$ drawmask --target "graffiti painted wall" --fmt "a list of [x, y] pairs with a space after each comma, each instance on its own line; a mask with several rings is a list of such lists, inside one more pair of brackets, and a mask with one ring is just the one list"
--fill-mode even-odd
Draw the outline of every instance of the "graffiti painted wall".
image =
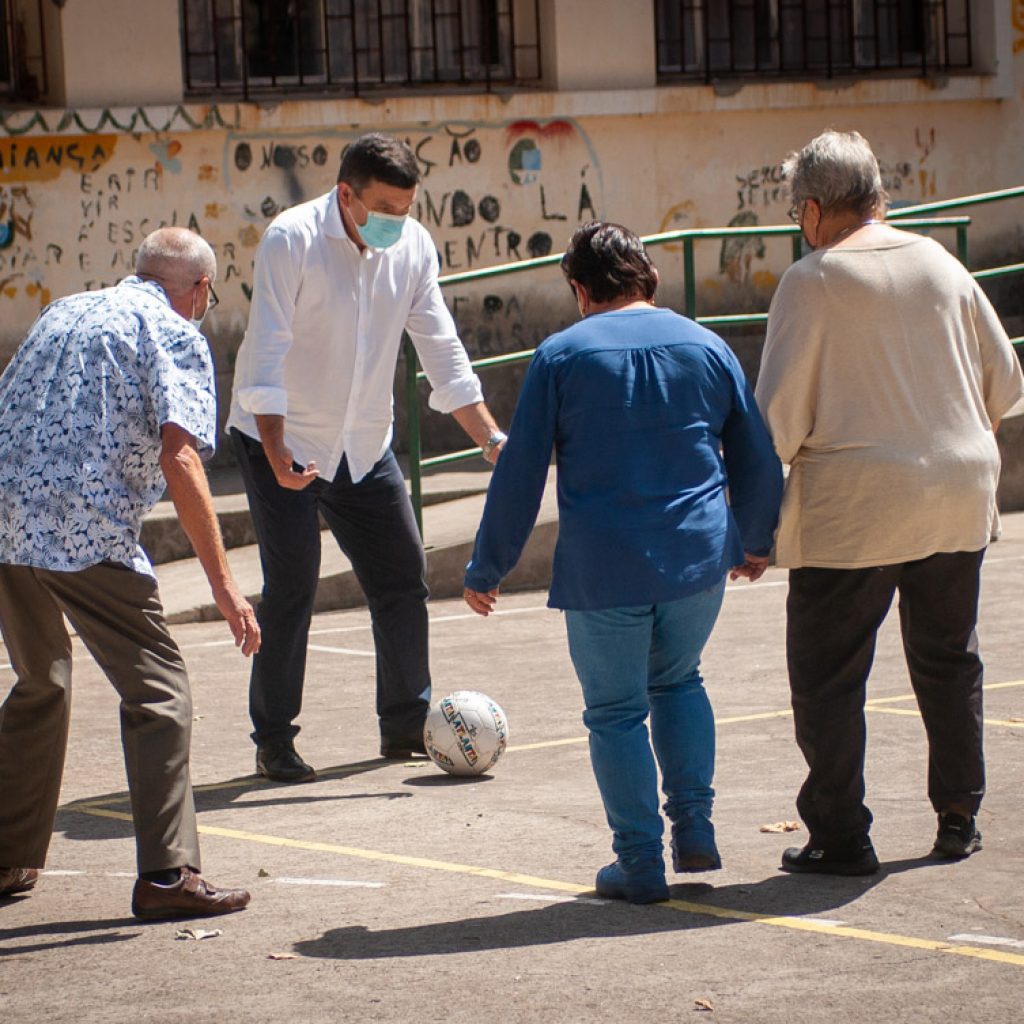
[[[1022, 103], [1010, 102], [880, 105], [843, 109], [840, 116], [813, 109], [650, 115], [408, 121], [342, 121], [352, 103], [283, 104], [270, 111], [253, 106], [184, 107], [69, 114], [27, 112], [0, 116], [0, 360], [9, 357], [39, 309], [55, 296], [112, 283], [131, 271], [136, 247], [147, 232], [165, 223], [189, 226], [211, 241], [219, 260], [219, 306], [207, 321], [224, 396], [248, 316], [253, 256], [265, 227], [279, 211], [331, 189], [344, 146], [367, 129], [382, 126], [410, 142], [423, 177], [413, 212], [433, 235], [443, 275], [560, 252], [576, 225], [593, 217], [617, 220], [644, 234], [677, 228], [784, 223], [788, 201], [780, 167], [785, 156], [826, 126], [858, 128], [875, 146], [893, 203], [906, 204], [1024, 183], [1024, 154], [1017, 139]], [[448, 288], [445, 293], [472, 355], [492, 355], [531, 347], [575, 318], [575, 307], [556, 267]], [[700, 312], [764, 309], [791, 256], [789, 239], [706, 241], [697, 246], [697, 281]], [[972, 243], [1008, 247], [1020, 241], [1019, 217], [981, 213]], [[662, 274], [661, 301], [678, 308], [682, 301], [682, 256], [677, 243], [653, 251]]]

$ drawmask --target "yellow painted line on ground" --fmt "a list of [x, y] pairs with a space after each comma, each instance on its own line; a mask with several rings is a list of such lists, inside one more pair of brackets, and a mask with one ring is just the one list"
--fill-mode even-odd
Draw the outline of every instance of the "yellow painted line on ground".
[[[868, 700], [865, 705], [865, 710], [870, 712], [915, 717], [921, 717], [918, 709], [902, 709], [882, 707], [881, 704], [916, 701], [914, 693], [905, 694]], [[984, 724], [992, 726], [999, 726], [1019, 729], [1024, 727], [1024, 719], [1006, 719], [984, 718]], [[983, 688], [986, 691], [1020, 687], [1024, 685], [1024, 680], [1014, 680], [999, 683], [985, 684]]]
[[[587, 743], [588, 735], [512, 746], [507, 747], [508, 752], [514, 752], [527, 751], [574, 744]], [[785, 710], [757, 713], [747, 715], [716, 718], [715, 725], [721, 725], [777, 718], [792, 717], [792, 710]]]
[[[886, 703], [890, 703], [916, 701], [915, 693], [911, 692], [898, 695], [886, 697], [871, 698], [866, 701], [866, 707], [870, 708], [875, 705]], [[983, 689], [985, 691], [1019, 687], [1024, 686], [1024, 680], [1014, 680], [997, 683], [984, 684]]]
[[[673, 899], [662, 905], [675, 911], [727, 921], [752, 923], [827, 936], [835, 936], [863, 941], [955, 955], [1024, 967], [1024, 955], [986, 948], [952, 945], [947, 941], [933, 940], [831, 924], [795, 917], [771, 915]], [[200, 824], [198, 829], [201, 834], [304, 851], [331, 853], [364, 860], [492, 879], [524, 886], [578, 895], [594, 893], [593, 887], [496, 869], [319, 842], [301, 840]], [[75, 805], [75, 809], [94, 816], [132, 821], [130, 814], [94, 806]]]
[[[865, 709], [873, 713], [921, 718], [919, 710], [879, 707], [873, 707], [869, 706]], [[997, 726], [1002, 726], [1012, 728], [1024, 728], [1024, 720], [1005, 720], [984, 718], [984, 725]]]

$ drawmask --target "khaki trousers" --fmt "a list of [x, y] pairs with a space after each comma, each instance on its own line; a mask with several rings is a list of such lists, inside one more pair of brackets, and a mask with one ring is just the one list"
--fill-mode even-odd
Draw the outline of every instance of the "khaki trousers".
[[167, 629], [155, 579], [108, 561], [74, 573], [0, 564], [0, 627], [17, 680], [0, 711], [0, 867], [43, 867], [56, 816], [67, 742], [71, 697], [71, 643], [61, 613], [68, 619], [121, 698], [121, 732], [136, 840], [139, 873], [183, 866], [201, 868], [189, 768], [192, 704], [187, 674], [181, 654]]

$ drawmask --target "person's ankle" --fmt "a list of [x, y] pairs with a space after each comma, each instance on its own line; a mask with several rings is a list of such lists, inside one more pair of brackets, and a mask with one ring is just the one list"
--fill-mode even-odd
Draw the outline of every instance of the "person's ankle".
[[944, 807], [940, 814], [955, 814], [969, 821], [976, 815], [971, 805], [964, 803], [953, 803]]
[[181, 867], [166, 869], [140, 873], [139, 877], [144, 880], [157, 885], [167, 886], [171, 886], [177, 883], [181, 877]]

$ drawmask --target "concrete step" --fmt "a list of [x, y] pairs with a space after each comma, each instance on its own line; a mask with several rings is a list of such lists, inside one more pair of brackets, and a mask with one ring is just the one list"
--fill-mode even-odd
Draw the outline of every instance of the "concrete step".
[[[240, 474], [235, 467], [211, 471], [209, 481], [225, 546], [228, 550], [254, 545], [256, 538]], [[469, 460], [449, 468], [440, 468], [424, 474], [422, 481], [422, 495], [424, 507], [485, 493], [490, 479], [490, 467], [481, 460]], [[157, 504], [144, 521], [141, 533], [141, 543], [155, 566], [193, 557], [192, 547], [180, 525], [172, 502], [165, 499]]]
[[[427, 558], [427, 577], [432, 596], [438, 599], [462, 595], [464, 568], [470, 557], [486, 494], [479, 492], [434, 504], [424, 508], [424, 535]], [[164, 562], [155, 566], [165, 613], [170, 623], [209, 621], [222, 618], [212, 600], [206, 578], [195, 557]], [[519, 564], [503, 586], [508, 590], [544, 588], [550, 583], [551, 561], [557, 534], [557, 500], [554, 468], [552, 468], [537, 522]], [[315, 612], [360, 606], [366, 601], [349, 563], [328, 530], [322, 534], [322, 563]], [[257, 600], [262, 589], [262, 575], [257, 546], [250, 544], [232, 547], [228, 552], [228, 560], [237, 583], [251, 602]]]

